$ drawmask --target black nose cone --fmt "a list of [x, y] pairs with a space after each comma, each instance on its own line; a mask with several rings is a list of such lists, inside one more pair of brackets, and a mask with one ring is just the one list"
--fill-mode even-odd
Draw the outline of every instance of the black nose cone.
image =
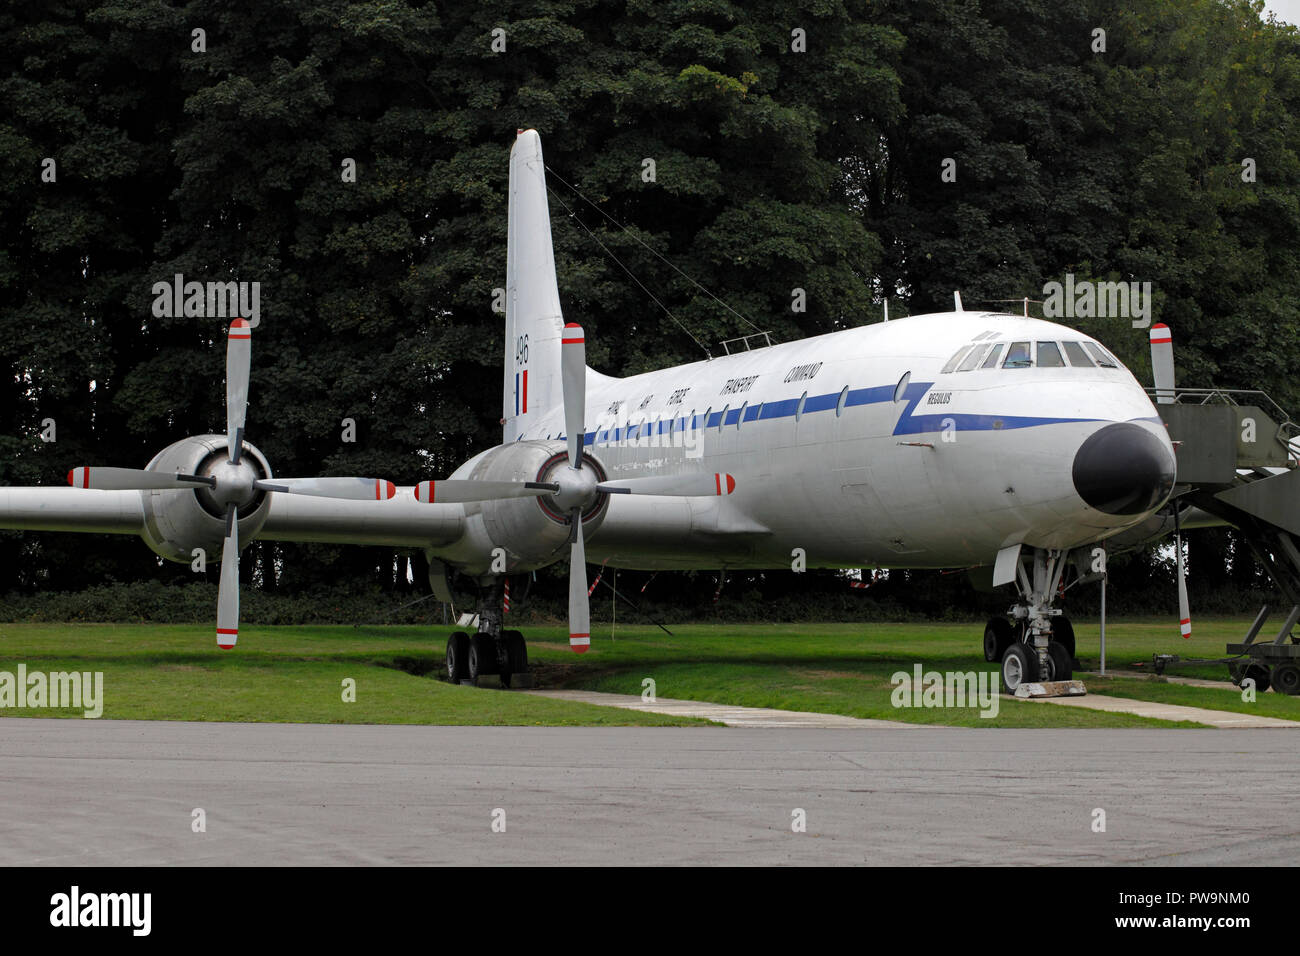
[[1133, 423], [1116, 423], [1105, 426], [1089, 437], [1078, 450], [1073, 463], [1072, 478], [1079, 496], [1088, 504], [1102, 512], [1113, 515], [1133, 515], [1153, 510], [1165, 500], [1172, 490], [1175, 478], [1175, 461], [1167, 448], [1149, 431]]

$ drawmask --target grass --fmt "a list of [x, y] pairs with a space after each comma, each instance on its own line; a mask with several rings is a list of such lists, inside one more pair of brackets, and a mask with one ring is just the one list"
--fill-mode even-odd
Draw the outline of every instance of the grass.
[[[559, 701], [485, 688], [454, 687], [438, 680], [447, 628], [320, 626], [243, 628], [236, 651], [219, 652], [206, 625], [0, 625], [0, 670], [14, 671], [20, 660], [30, 671], [79, 670], [104, 671], [106, 718], [365, 723], [548, 725], [682, 725], [699, 721]], [[657, 696], [925, 723], [979, 727], [1106, 727], [1175, 726], [1138, 716], [1050, 706], [1001, 697], [997, 717], [981, 718], [977, 708], [894, 708], [890, 676], [920, 663], [926, 671], [995, 671], [981, 659], [978, 624], [675, 625], [671, 636], [654, 627], [630, 626], [594, 634], [591, 653], [573, 656], [561, 627], [526, 629], [537, 685], [641, 694], [645, 677], [654, 679]], [[1108, 678], [1086, 677], [1091, 692], [1300, 720], [1300, 700], [1268, 692], [1245, 704], [1238, 691], [1171, 684], [1128, 667], [1160, 652], [1192, 657], [1222, 657], [1225, 642], [1240, 639], [1248, 619], [1198, 619], [1194, 640], [1182, 641], [1172, 621], [1113, 621], [1108, 624]], [[1076, 621], [1079, 654], [1084, 668], [1097, 666], [1097, 626]], [[1226, 681], [1225, 665], [1197, 665], [1174, 673]], [[2, 710], [7, 715], [79, 716], [80, 711]], [[342, 701], [343, 683], [356, 681], [356, 703]]]
[[[442, 647], [432, 648], [426, 630], [417, 628], [285, 627], [241, 629], [239, 649], [228, 652], [217, 649], [209, 627], [164, 625], [9, 625], [0, 625], [0, 670], [14, 671], [21, 660], [29, 673], [74, 670], [104, 672], [105, 718], [132, 719], [270, 722], [587, 726], [648, 726], [701, 724], [706, 722], [446, 684], [417, 673], [431, 673], [441, 661]], [[81, 717], [82, 710], [4, 709], [5, 716]], [[343, 701], [344, 680], [355, 680], [355, 703]]]

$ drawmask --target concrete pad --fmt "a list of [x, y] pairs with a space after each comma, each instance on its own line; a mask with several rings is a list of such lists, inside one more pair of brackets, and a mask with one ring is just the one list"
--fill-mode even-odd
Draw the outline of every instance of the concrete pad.
[[[1297, 737], [1284, 729], [1225, 734], [1213, 730], [916, 728], [910, 729], [581, 728], [197, 723], [33, 718], [0, 718], [0, 866], [563, 865], [1015, 865], [1294, 866], [1300, 847], [1291, 806], [1300, 765]], [[807, 811], [807, 833], [791, 832], [792, 811]], [[206, 833], [192, 832], [193, 809], [206, 810]], [[1107, 831], [1093, 830], [1095, 808], [1106, 809]], [[1032, 826], [1008, 828], [1008, 815], [1027, 814]], [[491, 830], [498, 808], [507, 814], [508, 831]], [[1245, 799], [1278, 812], [1243, 812]]]
[[[1224, 680], [1214, 680], [1176, 676], [1172, 674], [1155, 675], [1154, 672], [1122, 671], [1113, 670], [1104, 675], [1106, 678], [1142, 680], [1162, 680], [1172, 684], [1234, 691], [1240, 693], [1240, 688], [1225, 676]], [[1103, 677], [1098, 671], [1076, 671], [1075, 674], [1081, 677]]]
[[1242, 728], [1285, 728], [1300, 729], [1300, 722], [1276, 718], [1203, 708], [1092, 694], [1082, 697], [1062, 697], [1026, 698], [1035, 702], [1077, 707], [1106, 711], [1126, 713], [1168, 721], [1192, 721], [1212, 727], [1229, 729]]
[[683, 717], [701, 718], [736, 727], [793, 728], [913, 728], [920, 725], [886, 720], [854, 718], [849, 716], [719, 704], [657, 697], [653, 703], [643, 701], [640, 696], [576, 690], [536, 690], [525, 693], [562, 700]]

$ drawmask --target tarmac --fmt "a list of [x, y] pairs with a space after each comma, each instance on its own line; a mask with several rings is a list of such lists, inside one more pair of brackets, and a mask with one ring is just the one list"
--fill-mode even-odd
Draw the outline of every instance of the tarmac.
[[10, 718], [0, 721], [0, 863], [77, 865], [658, 864], [690, 865], [855, 864], [1293, 864], [1300, 850], [1300, 814], [1292, 803], [1300, 760], [1294, 735], [1284, 730], [995, 730], [924, 727], [827, 729], [781, 727], [615, 728], [467, 727], [207, 723]]

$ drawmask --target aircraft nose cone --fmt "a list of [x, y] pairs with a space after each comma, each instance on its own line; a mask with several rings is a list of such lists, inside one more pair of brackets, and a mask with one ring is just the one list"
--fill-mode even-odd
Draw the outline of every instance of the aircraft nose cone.
[[1077, 451], [1072, 468], [1073, 483], [1079, 496], [1088, 504], [1102, 512], [1113, 515], [1133, 515], [1153, 510], [1169, 496], [1175, 480], [1175, 462], [1169, 450], [1149, 431], [1133, 423], [1115, 423], [1103, 427], [1088, 438]]

